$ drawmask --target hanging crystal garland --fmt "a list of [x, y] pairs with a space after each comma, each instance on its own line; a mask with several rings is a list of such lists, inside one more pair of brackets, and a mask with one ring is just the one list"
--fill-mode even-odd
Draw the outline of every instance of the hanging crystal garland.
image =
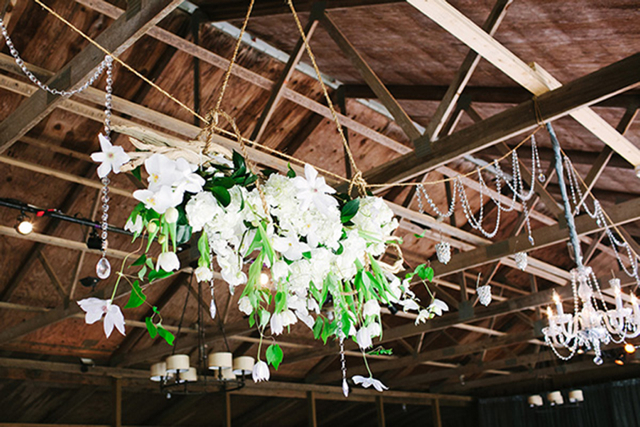
[[486, 285], [479, 286], [481, 275], [480, 273], [477, 278], [476, 289], [476, 293], [478, 297], [479, 301], [482, 305], [487, 306], [491, 303], [492, 299], [491, 287], [489, 283], [485, 284]]
[[[531, 233], [529, 211], [527, 204], [535, 192], [536, 176], [538, 181], [543, 182], [547, 179], [541, 169], [539, 155], [536, 140], [532, 134], [531, 141], [531, 160], [532, 164], [531, 181], [526, 191], [521, 171], [519, 158], [515, 149], [511, 154], [512, 175], [508, 178], [500, 167], [498, 160], [494, 161], [496, 197], [484, 181], [480, 168], [477, 169], [477, 174], [479, 186], [479, 211], [475, 215], [460, 176], [453, 179], [451, 198], [446, 212], [441, 211], [427, 192], [423, 184], [419, 184], [416, 189], [419, 212], [425, 214], [424, 199], [438, 218], [448, 218], [453, 214], [456, 203], [459, 199], [464, 214], [470, 226], [490, 239], [494, 237], [500, 228], [501, 212], [513, 212], [520, 201], [523, 212], [529, 241], [533, 246], [534, 242]], [[487, 196], [497, 207], [495, 224], [492, 231], [488, 231], [484, 223], [484, 201]], [[436, 252], [439, 261], [444, 264], [448, 263], [447, 254], [450, 244], [442, 241], [436, 245]], [[503, 182], [512, 191], [511, 201], [505, 204], [502, 200], [502, 194]]]
[[[608, 309], [597, 278], [590, 267], [584, 265], [574, 221], [573, 214], [579, 212], [579, 202], [576, 195], [583, 199], [574, 170], [567, 157], [562, 158], [559, 143], [551, 125], [547, 124], [555, 154], [555, 165], [565, 210], [565, 216], [569, 230], [574, 257], [577, 267], [571, 271], [572, 276], [571, 285], [574, 307], [573, 314], [564, 312], [560, 297], [554, 292], [553, 299], [556, 309], [555, 314], [551, 308], [547, 307], [548, 326], [542, 330], [545, 340], [557, 357], [563, 360], [570, 360], [580, 350], [593, 350], [595, 354], [593, 361], [598, 365], [603, 363], [601, 347], [612, 342], [621, 343], [630, 338], [634, 338], [640, 335], [640, 309], [635, 295], [631, 292], [630, 307], [625, 307], [622, 300], [622, 293], [619, 279], [615, 278], [609, 281], [614, 293], [615, 309]], [[593, 212], [586, 211], [601, 226], [605, 226], [608, 236], [610, 231], [600, 205], [596, 201]], [[569, 198], [564, 179], [563, 162], [567, 167], [567, 179], [570, 185], [571, 196], [574, 202], [574, 210], [571, 209]], [[630, 272], [621, 264], [626, 272], [637, 279], [637, 264], [634, 257], [630, 256], [632, 266]], [[557, 350], [562, 347], [570, 352], [564, 356]], [[616, 247], [615, 237], [611, 232], [612, 247]], [[616, 250], [617, 259], [621, 260]]]
[[[110, 144], [111, 121], [112, 109], [113, 59], [110, 55], [105, 56], [104, 60], [99, 64], [94, 73], [86, 82], [79, 87], [69, 91], [52, 88], [35, 76], [27, 67], [24, 61], [15, 47], [10, 37], [2, 19], [0, 19], [0, 30], [5, 40], [11, 54], [22, 71], [31, 81], [41, 89], [56, 96], [69, 97], [85, 90], [95, 82], [103, 73], [106, 69], [107, 78], [105, 100], [104, 137]], [[102, 210], [101, 225], [101, 249], [102, 255], [96, 266], [96, 274], [101, 279], [105, 279], [109, 277], [111, 272], [111, 267], [106, 255], [108, 244], [109, 190], [108, 186], [110, 181], [106, 176], [101, 179], [103, 186], [101, 193]]]
[[[106, 256], [108, 245], [108, 241], [109, 195], [109, 187], [110, 179], [106, 176], [101, 179], [103, 186], [101, 199], [102, 203], [101, 232], [101, 257], [96, 266], [96, 273], [99, 278], [104, 280], [110, 276], [111, 270], [111, 266]], [[111, 127], [112, 105], [113, 65], [113, 59], [110, 55], [105, 58], [107, 67], [105, 97], [105, 107], [104, 130], [103, 136], [107, 141], [111, 142]]]
[[436, 252], [438, 261], [446, 265], [450, 261], [451, 257], [451, 246], [449, 242], [441, 241], [435, 245]]

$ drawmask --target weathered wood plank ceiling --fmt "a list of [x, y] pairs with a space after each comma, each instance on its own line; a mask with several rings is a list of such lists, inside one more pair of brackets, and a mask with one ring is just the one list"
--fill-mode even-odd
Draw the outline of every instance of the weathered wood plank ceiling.
[[[417, 212], [417, 203], [409, 189], [395, 188], [383, 193], [400, 218], [406, 263], [412, 266], [434, 258], [434, 245], [444, 234], [458, 252], [436, 282], [438, 295], [452, 307], [451, 313], [417, 328], [409, 316], [385, 314], [385, 346], [393, 348], [394, 358], [372, 361], [372, 369], [394, 389], [480, 396], [521, 392], [537, 388], [544, 377], [558, 386], [639, 375], [638, 365], [596, 367], [586, 359], [569, 364], [565, 375], [535, 332], [541, 306], [549, 303], [552, 288], [568, 297], [567, 272], [573, 265], [566, 249], [565, 229], [557, 224], [559, 191], [554, 177], [543, 192], [531, 216], [536, 242], [551, 242], [530, 252], [530, 267], [522, 273], [499, 245], [523, 228], [520, 213], [505, 214], [500, 232], [491, 241], [474, 232], [459, 211], [450, 224]], [[45, 218], [37, 219], [34, 234], [25, 238], [12, 231], [19, 212], [0, 207], [0, 422], [106, 424], [110, 414], [102, 403], [108, 396], [111, 376], [125, 376], [125, 421], [131, 425], [209, 425], [222, 423], [224, 396], [184, 396], [167, 401], [144, 377], [144, 369], [172, 350], [148, 338], [144, 330], [130, 321], [126, 337], [105, 338], [100, 325], [85, 326], [74, 301], [90, 293], [77, 280], [90, 275], [99, 255], [79, 248], [87, 238], [86, 228]], [[470, 48], [408, 3], [391, 0], [328, 0], [327, 14], [419, 128], [427, 126]], [[513, 0], [495, 32], [495, 39], [524, 62], [535, 62], [560, 81], [567, 84], [636, 54], [640, 45], [640, 10], [633, 0], [599, 1]], [[94, 218], [98, 189], [85, 184], [98, 179], [87, 155], [98, 148], [97, 135], [101, 128], [101, 79], [94, 93], [63, 102], [0, 156], [0, 197]], [[186, 104], [194, 105], [194, 56], [200, 59], [200, 104], [203, 112], [212, 107], [235, 40], [215, 25], [223, 20], [239, 26], [248, 1], [200, 0], [199, 45], [193, 44], [192, 15], [177, 9], [123, 53], [121, 58]], [[334, 99], [345, 97], [343, 117], [358, 167], [367, 172], [413, 151], [413, 144], [401, 126], [360, 100], [377, 98], [361, 75], [320, 24], [310, 41], [322, 72], [340, 83]], [[345, 176], [344, 153], [315, 78], [294, 70], [258, 142]], [[3, 0], [7, 7], [3, 18], [16, 47], [38, 75], [49, 77], [60, 70], [89, 45], [31, 0]], [[285, 63], [244, 44], [222, 107], [235, 117], [245, 136], [251, 135]], [[185, 138], [197, 135], [193, 117], [121, 67], [116, 67], [114, 94], [126, 102], [114, 102], [115, 118]], [[453, 134], [492, 117], [531, 99], [531, 94], [484, 59], [480, 59], [454, 112], [460, 119], [447, 130]], [[282, 341], [290, 346], [276, 381], [336, 385], [340, 378], [336, 345], [317, 346], [304, 326], [298, 325]], [[640, 183], [629, 161], [614, 153], [594, 182], [593, 193], [624, 226], [631, 240], [640, 237], [637, 218]], [[246, 393], [233, 398], [233, 425], [263, 425], [276, 419], [283, 425], [301, 425], [307, 418], [304, 400], [280, 401], [247, 387]], [[258, 0], [247, 31], [275, 48], [291, 54], [299, 37], [293, 20], [283, 0]], [[123, 0], [49, 0], [47, 4], [93, 38], [107, 30], [128, 4]], [[604, 143], [569, 116], [553, 121], [563, 147], [585, 178], [605, 148]], [[639, 148], [640, 124], [633, 118], [640, 103], [640, 92], [634, 88], [598, 103], [593, 110]], [[3, 39], [0, 65], [0, 130], [35, 89], [15, 68]], [[190, 282], [188, 273], [182, 273], [148, 287], [148, 299], [162, 307], [166, 325], [177, 326]], [[351, 424], [376, 424], [373, 403], [318, 401], [319, 424], [324, 426], [349, 413]], [[589, 221], [578, 220], [586, 230], [582, 245], [596, 274], [605, 277], [618, 267], [610, 249]], [[233, 354], [256, 354], [255, 338], [233, 304], [224, 321]], [[135, 201], [128, 195], [136, 186], [124, 176], [115, 177], [113, 187], [124, 191], [113, 196], [109, 221], [121, 227]], [[493, 287], [495, 301], [487, 308], [477, 308], [469, 318], [457, 310], [458, 301], [475, 301], [475, 280], [479, 272]], [[431, 412], [429, 407], [408, 405], [407, 411], [390, 395], [386, 413], [388, 425], [407, 425]], [[493, 0], [451, 1], [450, 5], [481, 27], [494, 7]], [[197, 354], [194, 330], [199, 302], [192, 296], [187, 303], [186, 332], [178, 340], [178, 349]], [[430, 180], [472, 171], [474, 159], [458, 157], [428, 174]], [[206, 320], [208, 350], [225, 349], [218, 322]], [[543, 171], [548, 169], [552, 158], [548, 136], [537, 133]], [[106, 373], [97, 375], [79, 373], [78, 357], [92, 358]], [[498, 145], [473, 153], [476, 159], [490, 161], [503, 155]], [[441, 207], [446, 205], [446, 187], [438, 184], [429, 191]], [[302, 0], [294, 2], [305, 25], [313, 2]], [[476, 183], [466, 179], [471, 205], [480, 209]], [[127, 237], [112, 236], [111, 249], [130, 250]], [[259, 153], [258, 162], [279, 168], [287, 163]], [[362, 373], [361, 358], [348, 357], [350, 373]], [[128, 311], [127, 319], [144, 320], [145, 308]], [[228, 304], [223, 282], [218, 283], [219, 306]], [[614, 92], [618, 80], [610, 78], [598, 86]], [[531, 167], [527, 144], [519, 152], [524, 165]], [[527, 133], [504, 141], [511, 148]], [[98, 293], [110, 288], [112, 282], [98, 284]], [[427, 228], [427, 240], [413, 237]], [[477, 255], [496, 249], [497, 257]], [[272, 396], [289, 396], [283, 391], [271, 391]], [[130, 147], [124, 136], [115, 142]], [[494, 211], [486, 213], [489, 222], [495, 219]], [[307, 396], [296, 388], [296, 398]]]

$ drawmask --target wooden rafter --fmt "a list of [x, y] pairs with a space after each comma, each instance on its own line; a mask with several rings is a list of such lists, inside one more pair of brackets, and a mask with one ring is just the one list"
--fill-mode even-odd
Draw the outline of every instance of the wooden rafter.
[[[458, 39], [467, 45], [515, 81], [537, 96], [563, 85], [538, 66], [530, 67], [475, 24], [450, 5], [445, 0], [406, 0], [412, 5]], [[589, 108], [575, 109], [569, 113], [572, 117], [633, 165], [640, 165], [640, 150], [620, 134], [603, 119]]]
[[[118, 19], [107, 29], [96, 38], [96, 42], [117, 57], [182, 3], [180, 0], [148, 0], [143, 7]], [[40, 89], [25, 101], [0, 124], [0, 153], [4, 152], [21, 137], [37, 124], [63, 101], [62, 97], [49, 94]], [[71, 90], [81, 86], [92, 74], [105, 57], [104, 53], [94, 46], [90, 44], [46, 83], [60, 90]]]
[[424, 147], [372, 169], [365, 174], [365, 179], [371, 184], [402, 182], [434, 169], [467, 154], [471, 154], [536, 128], [540, 122], [552, 121], [565, 116], [574, 111], [615, 95], [640, 84], [640, 77], [636, 71], [640, 64], [640, 54], [635, 54], [590, 74], [586, 75], [558, 88], [540, 95], [535, 102], [531, 100], [440, 139], [434, 147]]

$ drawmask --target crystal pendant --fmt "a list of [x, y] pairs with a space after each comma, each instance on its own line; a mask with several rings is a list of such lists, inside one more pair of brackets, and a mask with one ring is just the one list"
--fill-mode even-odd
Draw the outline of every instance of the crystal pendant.
[[520, 252], [515, 254], [515, 260], [517, 268], [524, 271], [526, 268], [528, 264], [527, 255], [528, 254], [524, 252]]
[[490, 285], [485, 285], [478, 287], [476, 290], [479, 300], [479, 301], [482, 305], [487, 306], [491, 303], [492, 300], [491, 287]]
[[99, 261], [96, 266], [96, 272], [97, 276], [101, 279], [106, 279], [110, 276], [111, 270], [111, 266], [107, 258], [103, 256]]
[[601, 365], [603, 364], [603, 360], [602, 357], [598, 356], [595, 356], [593, 360], [593, 362], [597, 365]]
[[342, 384], [342, 390], [345, 397], [348, 397], [349, 393], [349, 387], [346, 379], [343, 379]]
[[544, 183], [546, 180], [546, 176], [542, 173], [541, 172], [538, 176], [538, 179], [540, 183]]
[[441, 263], [446, 265], [450, 260], [451, 258], [451, 248], [449, 243], [447, 242], [441, 242], [435, 245], [435, 247], [438, 261]]

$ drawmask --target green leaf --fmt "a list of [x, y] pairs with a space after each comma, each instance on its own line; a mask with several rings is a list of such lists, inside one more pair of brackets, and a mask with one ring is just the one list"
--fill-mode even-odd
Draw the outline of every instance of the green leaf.
[[137, 274], [139, 279], [142, 280], [143, 280], [146, 273], [148, 269], [146, 265], [144, 265], [138, 272]]
[[321, 317], [317, 317], [314, 325], [313, 330], [314, 338], [317, 339], [319, 338], [323, 328], [324, 324], [323, 320]]
[[198, 241], [198, 249], [200, 254], [200, 258], [198, 264], [199, 267], [209, 267], [211, 262], [210, 257], [210, 249], [207, 234], [203, 231]]
[[172, 347], [175, 339], [175, 336], [160, 325], [157, 326], [158, 334]]
[[146, 317], [145, 321], [147, 329], [151, 338], [155, 339], [158, 334], [158, 331], [155, 325], [154, 325], [151, 317]]
[[346, 203], [343, 207], [341, 211], [341, 222], [346, 223], [350, 221], [357, 213], [359, 208], [359, 204], [360, 200], [359, 199], [355, 199]]
[[146, 296], [140, 287], [138, 279], [132, 283], [132, 291], [129, 299], [127, 303], [124, 308], [136, 308], [141, 306], [146, 300]]
[[266, 254], [270, 265], [274, 265], [275, 252], [272, 247], [270, 243], [265, 229], [262, 223], [258, 223], [258, 228], [262, 243], [263, 250]]
[[191, 239], [192, 231], [192, 230], [191, 226], [178, 223], [176, 229], [176, 245], [180, 246], [181, 245], [187, 242]]
[[289, 178], [295, 178], [297, 175], [295, 171], [292, 167], [290, 163], [288, 163], [288, 167], [287, 176]]
[[286, 294], [280, 291], [276, 293], [275, 298], [275, 312], [278, 313], [284, 311], [286, 307]]
[[267, 362], [273, 366], [277, 370], [279, 366], [283, 359], [283, 352], [281, 348], [278, 344], [272, 344], [267, 348], [266, 353]]
[[432, 268], [431, 267], [427, 267], [426, 264], [422, 264], [418, 266], [417, 266], [415, 270], [415, 274], [417, 274], [422, 280], [426, 280], [430, 281], [433, 280], [434, 276], [434, 272]]
[[131, 264], [131, 266], [135, 266], [144, 265], [147, 259], [145, 254], [143, 254]]
[[141, 174], [141, 165], [131, 171], [131, 174], [140, 181], [142, 181]]
[[253, 315], [249, 317], [249, 326], [252, 328], [255, 324], [255, 318]]
[[245, 164], [245, 160], [242, 155], [241, 155], [237, 152], [234, 150], [233, 152], [232, 159], [234, 167], [235, 172], [234, 175], [236, 174], [241, 175], [245, 173], [246, 168]]
[[227, 189], [221, 186], [214, 186], [209, 189], [214, 196], [222, 206], [226, 207], [230, 204], [231, 200], [231, 198], [230, 194]]
[[149, 280], [149, 282], [153, 282], [154, 280], [161, 279], [171, 276], [173, 274], [172, 272], [168, 272], [161, 269], [157, 271], [155, 270], [150, 271], [148, 276]]
[[426, 229], [420, 234], [413, 233], [415, 234], [413, 235], [417, 238], [424, 238], [427, 230]]

